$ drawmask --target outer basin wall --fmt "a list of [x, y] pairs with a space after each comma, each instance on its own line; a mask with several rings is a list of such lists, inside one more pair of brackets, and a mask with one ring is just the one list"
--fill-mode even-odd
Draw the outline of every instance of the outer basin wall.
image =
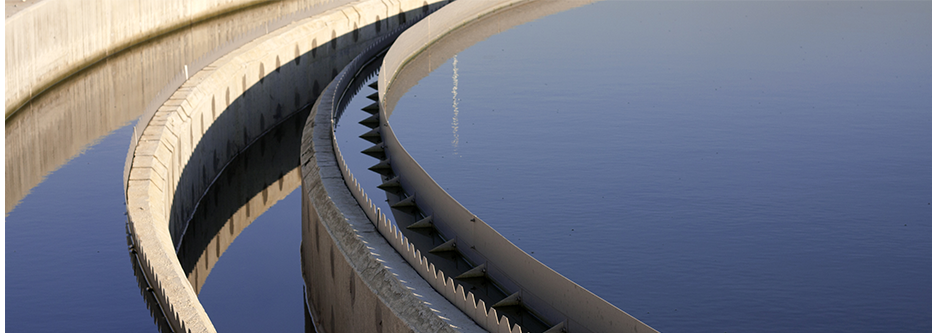
[[132, 234], [143, 272], [153, 288], [170, 324], [181, 331], [200, 332], [216, 332], [183, 271], [175, 251], [175, 241], [185, 229], [186, 216], [193, 211], [194, 205], [221, 169], [216, 167], [229, 161], [250, 143], [277, 123], [269, 120], [285, 116], [312, 104], [321, 86], [329, 82], [335, 69], [346, 65], [365, 43], [379, 35], [373, 27], [378, 20], [383, 34], [398, 25], [397, 19], [386, 19], [404, 11], [420, 9], [423, 1], [391, 1], [369, 0], [346, 5], [291, 24], [268, 35], [259, 38], [224, 56], [192, 76], [156, 113], [145, 129], [135, 150], [127, 184], [127, 206]]
[[32, 5], [5, 20], [5, 48], [6, 92], [5, 118], [9, 116], [32, 96], [67, 76], [111, 54], [142, 41], [200, 20], [261, 2], [261, 0], [207, 0], [199, 1], [177, 0], [150, 1], [145, 0], [45, 0]]
[[[133, 45], [56, 82], [48, 88], [35, 95], [6, 119], [6, 190], [6, 209], [8, 213], [38, 184], [50, 173], [108, 133], [124, 126], [144, 113], [148, 116], [185, 80], [183, 68], [190, 65], [189, 72], [193, 73], [225, 54], [268, 31], [268, 26], [281, 27], [286, 23], [309, 17], [350, 2], [350, 0], [286, 0], [273, 2], [268, 1], [208, 18]], [[8, 3], [7, 7], [21, 3]]]

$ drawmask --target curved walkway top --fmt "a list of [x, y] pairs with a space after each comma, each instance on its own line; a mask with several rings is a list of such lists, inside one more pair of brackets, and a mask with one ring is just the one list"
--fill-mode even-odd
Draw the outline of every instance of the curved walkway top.
[[[574, 5], [565, 1], [506, 1], [484, 1], [471, 2], [465, 1], [456, 2], [431, 15], [401, 35], [386, 55], [379, 77], [380, 133], [388, 163], [406, 193], [413, 193], [405, 201], [412, 201], [425, 216], [431, 216], [435, 227], [453, 241], [458, 252], [483, 268], [483, 273], [513, 293], [509, 301], [523, 303], [556, 327], [552, 328], [570, 332], [657, 332], [650, 327], [546, 266], [523, 251], [461, 205], [435, 182], [405, 150], [392, 131], [388, 118], [400, 97], [419, 79], [428, 73], [416, 60], [419, 56], [429, 57], [428, 66], [445, 63], [446, 58], [437, 59], [434, 46], [439, 54], [451, 57], [456, 53], [448, 50], [463, 48], [461, 41], [448, 37], [478, 18], [509, 12], [520, 20], [542, 16], [548, 13], [548, 6], [566, 9]], [[514, 25], [498, 25], [492, 24], [479, 26], [493, 34]], [[584, 2], [575, 2], [576, 7]]]

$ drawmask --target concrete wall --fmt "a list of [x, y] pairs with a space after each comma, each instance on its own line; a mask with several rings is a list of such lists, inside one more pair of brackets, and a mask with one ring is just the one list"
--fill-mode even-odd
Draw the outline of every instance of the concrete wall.
[[[192, 76], [156, 113], [142, 134], [132, 158], [127, 185], [127, 203], [131, 230], [135, 238], [141, 269], [148, 278], [167, 314], [169, 323], [183, 331], [210, 332], [214, 330], [175, 254], [175, 247], [183, 237], [196, 203], [227, 162], [263, 133], [289, 114], [308, 106], [339, 70], [357, 54], [366, 42], [398, 25], [398, 14], [404, 11], [411, 15], [422, 10], [426, 1], [380, 1], [372, 0], [341, 7], [293, 24], [251, 42], [223, 57]], [[375, 330], [410, 331], [412, 326], [390, 319], [396, 316], [391, 303], [379, 298], [361, 283], [359, 288], [350, 288], [351, 302], [370, 305], [373, 318], [383, 317], [383, 324], [370, 323]], [[386, 276], [368, 276], [364, 267], [353, 267], [355, 274], [368, 280], [386, 278]], [[321, 284], [314, 282], [309, 288], [315, 290], [336, 290], [332, 284]], [[337, 256], [336, 264], [349, 262], [345, 256]], [[345, 302], [344, 294], [338, 294], [339, 302]], [[354, 322], [363, 320], [346, 319], [342, 322]], [[333, 258], [336, 254], [330, 250], [328, 257]]]
[[[454, 330], [462, 332], [482, 332], [482, 328], [419, 276], [417, 271], [379, 233], [361, 203], [366, 202], [372, 207], [370, 201], [357, 199], [352, 192], [356, 185], [341, 158], [333, 131], [334, 105], [340, 104], [340, 97], [354, 92], [357, 85], [345, 85], [366, 59], [370, 59], [379, 48], [374, 48], [365, 52], [337, 76], [326, 89], [311, 111], [302, 141], [302, 259], [305, 282], [308, 287], [308, 304], [318, 332], [446, 332]], [[364, 77], [370, 73], [363, 69], [360, 75]], [[375, 62], [371, 69], [378, 69]]]
[[69, 0], [65, 1], [45, 0], [30, 6], [8, 18], [5, 23], [6, 117], [23, 105], [31, 97], [66, 77], [114, 53], [145, 40], [187, 26], [194, 22], [261, 2], [260, 0], [213, 0], [197, 1], [175, 0], [154, 1], [142, 0]]
[[32, 96], [65, 77], [109, 55], [139, 42], [220, 13], [256, 3], [258, 0], [213, 0], [192, 2], [183, 0], [149, 1], [141, 0], [133, 1], [115, 0], [59, 1], [47, 0], [32, 5], [9, 18], [5, 21], [6, 55], [6, 118]]

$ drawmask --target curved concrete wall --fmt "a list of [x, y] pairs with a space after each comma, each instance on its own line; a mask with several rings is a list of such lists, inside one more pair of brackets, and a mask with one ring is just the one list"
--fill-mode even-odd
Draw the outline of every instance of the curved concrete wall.
[[[347, 5], [295, 23], [251, 42], [212, 63], [186, 81], [155, 114], [143, 132], [132, 156], [127, 183], [127, 207], [129, 214], [129, 228], [134, 238], [141, 271], [145, 274], [167, 316], [170, 325], [181, 331], [214, 332], [213, 328], [176, 256], [176, 247], [188, 229], [187, 225], [198, 201], [225, 164], [263, 133], [293, 112], [307, 107], [343, 66], [358, 53], [367, 42], [397, 26], [401, 18], [425, 11], [429, 2], [413, 0], [402, 1], [370, 0]], [[369, 322], [375, 331], [411, 331], [414, 327], [401, 321], [391, 321], [398, 308], [389, 301], [375, 296], [368, 287], [355, 290], [357, 304], [368, 304], [375, 315], [386, 319], [385, 324]], [[388, 277], [367, 275], [366, 267], [354, 267], [344, 255], [334, 263], [334, 252], [330, 251], [331, 266], [353, 267], [355, 275], [371, 280]], [[313, 280], [307, 287], [316, 290], [335, 290], [334, 281]], [[337, 327], [330, 319], [330, 328]], [[339, 302], [346, 301], [343, 293]]]
[[140, 42], [201, 20], [262, 2], [261, 0], [215, 0], [197, 1], [175, 0], [154, 1], [140, 0], [131, 1], [121, 0], [45, 0], [30, 6], [8, 18], [5, 23], [6, 117], [8, 117], [33, 96], [66, 77], [110, 55]]
[[97, 0], [65, 1], [46, 0], [32, 5], [9, 18], [5, 21], [6, 55], [6, 118], [34, 95], [71, 74], [109, 55], [139, 42], [212, 16], [256, 3], [259, 0], [212, 0], [195, 2], [182, 0], [150, 1]]
[[[381, 49], [377, 46], [360, 55], [331, 82], [311, 111], [302, 141], [302, 212], [303, 230], [301, 251], [306, 283], [310, 287], [308, 291], [308, 303], [315, 318], [314, 324], [319, 332], [449, 332], [454, 330], [462, 332], [482, 332], [481, 328], [428, 284], [378, 232], [374, 224], [367, 215], [371, 212], [362, 208], [352, 192], [358, 188], [342, 161], [334, 135], [335, 115], [340, 113], [339, 105], [346, 101], [342, 96], [351, 95], [364, 80], [350, 80], [363, 63]], [[371, 71], [377, 69], [378, 63], [371, 63]], [[365, 76], [371, 73], [363, 69], [359, 75]]]
[[[213, 328], [184, 273], [175, 253], [175, 246], [185, 230], [187, 221], [197, 201], [224, 164], [267, 129], [275, 125], [274, 120], [305, 106], [315, 99], [323, 80], [329, 80], [332, 63], [341, 63], [339, 51], [350, 53], [346, 47], [331, 48], [329, 42], [337, 43], [337, 36], [349, 36], [354, 24], [364, 23], [354, 7], [344, 7], [288, 26], [270, 35], [262, 37], [223, 57], [190, 78], [156, 114], [146, 128], [134, 154], [127, 189], [129, 216], [143, 267], [167, 312], [172, 326], [198, 332], [211, 332]], [[369, 3], [368, 12], [386, 13], [390, 7]], [[361, 33], [360, 39], [373, 38], [374, 30]]]
[[[501, 1], [499, 6], [492, 8], [481, 8], [489, 3], [458, 2], [446, 7], [423, 22], [409, 29], [399, 38], [385, 57], [379, 79], [380, 123], [379, 129], [387, 159], [403, 190], [413, 195], [404, 200], [414, 204], [422, 216], [431, 216], [435, 228], [452, 241], [457, 252], [483, 268], [483, 273], [510, 292], [517, 302], [525, 305], [555, 327], [550, 329], [574, 332], [655, 332], [653, 329], [544, 265], [517, 247], [479, 218], [462, 206], [436, 183], [405, 150], [392, 131], [388, 118], [400, 96], [426, 72], [425, 67], [444, 62], [445, 58], [431, 58], [436, 42], [440, 55], [453, 56], [447, 51], [461, 46], [456, 39], [446, 38], [459, 28], [480, 17], [501, 11], [503, 16], [512, 11], [519, 18], [543, 7], [539, 3], [548, 3], [569, 8], [567, 2], [547, 1]], [[494, 312], [483, 305], [469, 302], [470, 292], [463, 293], [458, 287], [456, 299], [466, 298], [467, 307], [478, 308], [477, 312]], [[418, 56], [426, 57], [429, 61], [415, 62]]]

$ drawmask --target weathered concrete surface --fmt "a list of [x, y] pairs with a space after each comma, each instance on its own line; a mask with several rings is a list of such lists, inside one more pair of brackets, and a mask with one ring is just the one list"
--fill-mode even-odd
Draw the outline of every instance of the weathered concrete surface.
[[349, 191], [334, 158], [329, 133], [329, 115], [311, 114], [317, 119], [306, 127], [302, 145], [305, 149], [302, 154], [302, 203], [303, 238], [301, 250], [309, 301], [318, 332], [479, 332], [484, 331], [436, 292], [399, 256], [376, 230]]
[[[479, 332], [483, 330], [432, 287], [379, 233], [370, 219], [376, 212], [370, 204], [368, 212], [359, 203], [370, 201], [354, 196], [352, 175], [344, 168], [333, 134], [332, 107], [344, 92], [344, 87], [336, 82], [348, 82], [358, 68], [355, 63], [342, 71], [326, 89], [311, 111], [302, 141], [302, 256], [305, 283], [312, 287], [308, 292], [308, 300], [317, 330], [323, 332], [415, 331], [420, 332], [446, 331]], [[362, 61], [374, 55], [374, 50], [360, 55]]]
[[8, 18], [17, 13], [43, 0], [5, 0], [5, 17]]
[[[295, 23], [251, 42], [219, 59], [191, 77], [158, 111], [145, 129], [135, 150], [127, 183], [127, 206], [143, 272], [147, 275], [173, 327], [194, 332], [213, 332], [214, 328], [199, 302], [175, 253], [175, 247], [187, 229], [187, 222], [195, 211], [195, 205], [225, 164], [263, 133], [289, 114], [309, 106], [329, 80], [373, 38], [397, 26], [401, 12], [411, 15], [425, 8], [425, 1], [385, 1], [369, 0], [347, 5]], [[385, 323], [369, 322], [369, 328], [393, 331], [411, 331], [413, 326], [397, 319], [391, 299], [378, 298], [360, 281], [360, 288], [350, 288], [352, 304], [369, 304], [373, 315], [366, 318], [383, 318]], [[335, 286], [312, 281], [307, 286], [314, 290], [332, 290]], [[390, 276], [371, 276], [361, 267], [354, 273], [369, 280], [390, 278]], [[348, 301], [344, 290], [335, 295], [334, 304]], [[347, 262], [346, 257], [336, 256], [338, 262]], [[405, 287], [397, 292], [412, 292]], [[363, 322], [348, 319], [342, 322]], [[328, 252], [331, 259], [335, 252]]]

